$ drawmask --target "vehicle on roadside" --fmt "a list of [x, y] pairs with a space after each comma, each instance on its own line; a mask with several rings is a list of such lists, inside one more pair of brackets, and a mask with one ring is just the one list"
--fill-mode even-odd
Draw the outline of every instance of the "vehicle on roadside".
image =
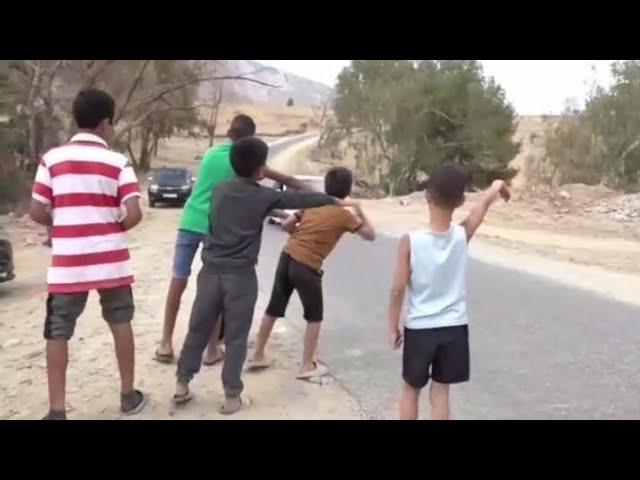
[[183, 206], [191, 194], [195, 180], [191, 175], [188, 169], [184, 168], [172, 168], [162, 167], [154, 170], [153, 175], [148, 178], [149, 182], [148, 187], [148, 196], [149, 206], [153, 208], [158, 203], [165, 203], [176, 204]]
[[[320, 192], [324, 192], [324, 177], [320, 176], [297, 175], [294, 177], [300, 180], [304, 183], [309, 186], [315, 191]], [[275, 224], [281, 224], [283, 220], [277, 217], [269, 216], [267, 219], [268, 224], [274, 225]], [[277, 182], [272, 187], [276, 189], [282, 191], [287, 191], [287, 186]], [[288, 214], [293, 214], [295, 210], [286, 210], [285, 212]]]
[[9, 240], [0, 238], [0, 283], [6, 282], [11, 280], [15, 278], [14, 269], [12, 246]]

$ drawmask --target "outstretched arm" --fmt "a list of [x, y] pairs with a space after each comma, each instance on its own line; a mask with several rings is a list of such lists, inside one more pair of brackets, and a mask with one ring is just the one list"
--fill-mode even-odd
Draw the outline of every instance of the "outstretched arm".
[[284, 192], [273, 190], [274, 200], [272, 207], [272, 209], [279, 209], [286, 210], [310, 208], [314, 208], [334, 204], [342, 206], [343, 202], [325, 194], [316, 192], [298, 192], [294, 190], [288, 190]]
[[489, 208], [497, 199], [501, 197], [507, 202], [510, 198], [510, 191], [506, 183], [502, 180], [495, 180], [492, 184], [483, 194], [479, 202], [471, 211], [465, 220], [460, 224], [465, 228], [467, 239], [469, 242], [483, 221]]
[[399, 245], [396, 259], [395, 272], [390, 296], [389, 309], [389, 338], [391, 349], [397, 349], [402, 345], [403, 339], [402, 334], [399, 328], [401, 311], [405, 295], [405, 291], [409, 281], [410, 275], [410, 240], [408, 235], [404, 235], [401, 239]]

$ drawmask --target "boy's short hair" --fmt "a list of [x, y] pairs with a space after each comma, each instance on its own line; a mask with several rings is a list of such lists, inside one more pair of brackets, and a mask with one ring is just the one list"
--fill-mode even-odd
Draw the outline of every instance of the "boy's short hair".
[[465, 190], [470, 181], [470, 174], [462, 168], [454, 164], [448, 163], [439, 166], [433, 169], [426, 183], [426, 190], [429, 194], [433, 202], [438, 206], [446, 208], [454, 209], [461, 205], [464, 199]]
[[239, 114], [234, 117], [232, 121], [229, 129], [227, 134], [230, 139], [236, 140], [247, 137], [251, 137], [255, 134], [256, 128], [255, 122], [253, 120], [250, 116], [243, 114]]
[[327, 195], [341, 199], [346, 198], [351, 192], [353, 181], [353, 177], [352, 173], [349, 169], [342, 167], [334, 167], [327, 172], [325, 176], [325, 191]]
[[79, 129], [95, 129], [105, 118], [112, 124], [115, 111], [115, 101], [109, 94], [101, 90], [90, 88], [79, 92], [74, 100], [72, 108], [74, 119]]
[[265, 142], [255, 137], [249, 137], [237, 140], [232, 144], [230, 152], [230, 159], [231, 165], [236, 175], [247, 178], [251, 178], [260, 168], [266, 164], [269, 148]]

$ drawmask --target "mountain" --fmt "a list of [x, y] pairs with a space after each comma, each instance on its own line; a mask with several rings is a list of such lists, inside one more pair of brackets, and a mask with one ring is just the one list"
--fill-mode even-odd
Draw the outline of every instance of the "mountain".
[[[294, 106], [320, 106], [332, 95], [333, 89], [321, 83], [302, 77], [284, 72], [272, 67], [266, 67], [257, 62], [246, 60], [217, 60], [205, 62], [207, 68], [216, 74], [229, 75], [238, 75], [260, 70], [260, 72], [250, 77], [275, 85], [279, 84], [280, 88], [273, 88], [246, 81], [237, 80], [224, 82], [223, 91], [223, 101], [228, 102], [270, 104], [268, 105], [285, 106], [289, 98], [293, 99]], [[206, 102], [212, 91], [217, 86], [210, 84], [202, 84], [199, 88], [199, 96], [202, 101]]]

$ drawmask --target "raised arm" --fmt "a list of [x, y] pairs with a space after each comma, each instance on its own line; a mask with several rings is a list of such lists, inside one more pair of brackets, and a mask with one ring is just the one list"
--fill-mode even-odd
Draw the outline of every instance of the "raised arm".
[[497, 199], [501, 197], [507, 202], [510, 198], [510, 192], [506, 183], [502, 180], [495, 180], [492, 184], [483, 194], [479, 202], [471, 211], [465, 220], [461, 224], [465, 229], [468, 242], [473, 236], [483, 221], [489, 208]]
[[274, 202], [271, 209], [279, 209], [286, 210], [312, 208], [335, 204], [338, 205], [343, 205], [343, 201], [334, 198], [322, 193], [314, 192], [300, 192], [292, 190], [288, 190], [284, 192], [272, 190], [272, 195], [274, 195]]
[[410, 266], [410, 240], [408, 235], [404, 235], [400, 241], [397, 253], [394, 277], [390, 295], [389, 310], [389, 341], [392, 349], [397, 349], [402, 345], [403, 337], [399, 327], [402, 307], [405, 295], [405, 291], [409, 281], [411, 269]]

